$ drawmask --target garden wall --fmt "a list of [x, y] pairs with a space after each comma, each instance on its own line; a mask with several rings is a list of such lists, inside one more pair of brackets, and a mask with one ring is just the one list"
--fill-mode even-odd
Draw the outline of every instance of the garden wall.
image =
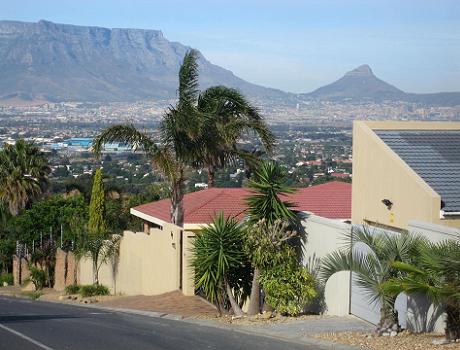
[[[125, 231], [121, 240], [118, 259], [102, 266], [99, 273], [99, 279], [100, 283], [107, 286], [113, 294], [138, 295], [156, 295], [180, 289], [180, 253], [180, 230], [175, 226], [166, 223], [162, 228], [150, 228], [149, 233]], [[83, 258], [80, 262], [80, 284], [93, 284], [92, 262], [90, 258]]]
[[[319, 266], [319, 261], [328, 254], [344, 246], [344, 237], [351, 229], [351, 225], [335, 220], [325, 218], [314, 215], [309, 215], [303, 222], [306, 233], [306, 238], [303, 248], [303, 254], [304, 264], [315, 267]], [[340, 316], [348, 315], [350, 310], [350, 272], [340, 272], [332, 276], [328, 281], [325, 287], [324, 294], [324, 301], [325, 305], [318, 305], [319, 309], [314, 311], [324, 311], [326, 314]]]
[[55, 274], [54, 289], [58, 291], [63, 291], [66, 286], [73, 284], [79, 283], [79, 275], [78, 266], [75, 257], [73, 253], [64, 251], [57, 247], [56, 253], [55, 268]]
[[28, 262], [30, 259], [30, 257], [24, 258], [20, 258], [16, 255], [13, 255], [13, 272], [14, 286], [20, 286], [30, 277], [30, 273], [29, 269]]

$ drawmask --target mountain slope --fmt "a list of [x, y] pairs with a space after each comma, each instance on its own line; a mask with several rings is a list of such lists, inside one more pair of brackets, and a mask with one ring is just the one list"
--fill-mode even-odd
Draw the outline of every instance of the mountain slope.
[[[113, 29], [57, 24], [46, 21], [35, 23], [0, 21], [0, 99], [16, 98], [25, 99], [40, 99], [52, 101], [127, 101], [148, 99], [171, 98], [176, 96], [178, 70], [183, 57], [189, 47], [165, 39], [160, 31], [133, 29]], [[202, 56], [199, 60], [200, 68], [201, 87], [222, 84], [236, 88], [253, 97], [284, 99], [288, 94], [278, 90], [263, 87], [249, 83], [237, 77], [231, 72], [212, 64]]]
[[308, 94], [309, 97], [327, 100], [348, 99], [399, 99], [404, 96], [404, 92], [389, 84], [377, 78], [373, 73], [371, 69], [368, 65], [363, 65], [347, 73], [337, 81], [322, 87]]
[[394, 101], [402, 101], [426, 104], [431, 105], [444, 105], [448, 106], [455, 105], [460, 105], [460, 92], [421, 94], [407, 93], [389, 84], [375, 76], [371, 69], [368, 65], [362, 65], [347, 73], [340, 79], [328, 85], [321, 87], [310, 93], [302, 94], [302, 98], [329, 101], [351, 101], [358, 102], [371, 101], [380, 102], [385, 100]]

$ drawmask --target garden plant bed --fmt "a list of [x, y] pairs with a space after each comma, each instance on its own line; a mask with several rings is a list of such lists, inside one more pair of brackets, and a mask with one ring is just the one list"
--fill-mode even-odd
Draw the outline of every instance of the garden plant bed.
[[327, 318], [327, 316], [317, 315], [303, 315], [295, 317], [291, 316], [285, 316], [278, 314], [272, 316], [270, 312], [266, 312], [253, 316], [248, 316], [236, 317], [232, 315], [213, 316], [209, 317], [209, 315], [203, 315], [196, 317], [202, 319], [209, 319], [218, 321], [223, 323], [239, 325], [259, 325], [274, 324], [287, 323], [295, 321], [299, 321], [303, 320], [306, 321], [314, 319], [322, 319]]
[[313, 335], [309, 334], [310, 337], [342, 344], [357, 346], [367, 350], [431, 350], [460, 350], [460, 342], [445, 344], [433, 344], [433, 341], [442, 341], [444, 338], [443, 334], [436, 333], [413, 334], [409, 332], [405, 331], [394, 337], [384, 336], [377, 336], [371, 333], [355, 332], [322, 333]]

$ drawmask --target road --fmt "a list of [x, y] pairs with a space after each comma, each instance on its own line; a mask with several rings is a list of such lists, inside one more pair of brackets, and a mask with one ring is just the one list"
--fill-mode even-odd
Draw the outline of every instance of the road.
[[299, 344], [289, 343], [271, 338], [251, 335], [235, 331], [205, 326], [187, 322], [108, 311], [101, 309], [90, 308], [31, 300], [0, 297], [0, 350], [59, 350], [63, 349], [82, 350], [145, 350], [165, 350], [242, 349], [266, 350], [305, 349], [313, 350], [319, 349]]

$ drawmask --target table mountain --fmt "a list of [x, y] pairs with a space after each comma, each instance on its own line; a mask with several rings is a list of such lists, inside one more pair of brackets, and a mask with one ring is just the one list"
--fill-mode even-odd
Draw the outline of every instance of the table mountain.
[[[30, 100], [36, 99], [54, 101], [125, 101], [172, 98], [176, 96], [178, 81], [177, 75], [183, 56], [190, 48], [179, 43], [167, 41], [161, 31], [153, 30], [107, 28], [79, 26], [40, 21], [36, 23], [9, 21], [0, 21], [0, 100], [14, 98]], [[222, 84], [237, 88], [252, 97], [284, 99], [288, 94], [278, 90], [263, 87], [249, 83], [237, 77], [231, 72], [211, 63], [201, 55], [199, 59], [201, 87]]]

